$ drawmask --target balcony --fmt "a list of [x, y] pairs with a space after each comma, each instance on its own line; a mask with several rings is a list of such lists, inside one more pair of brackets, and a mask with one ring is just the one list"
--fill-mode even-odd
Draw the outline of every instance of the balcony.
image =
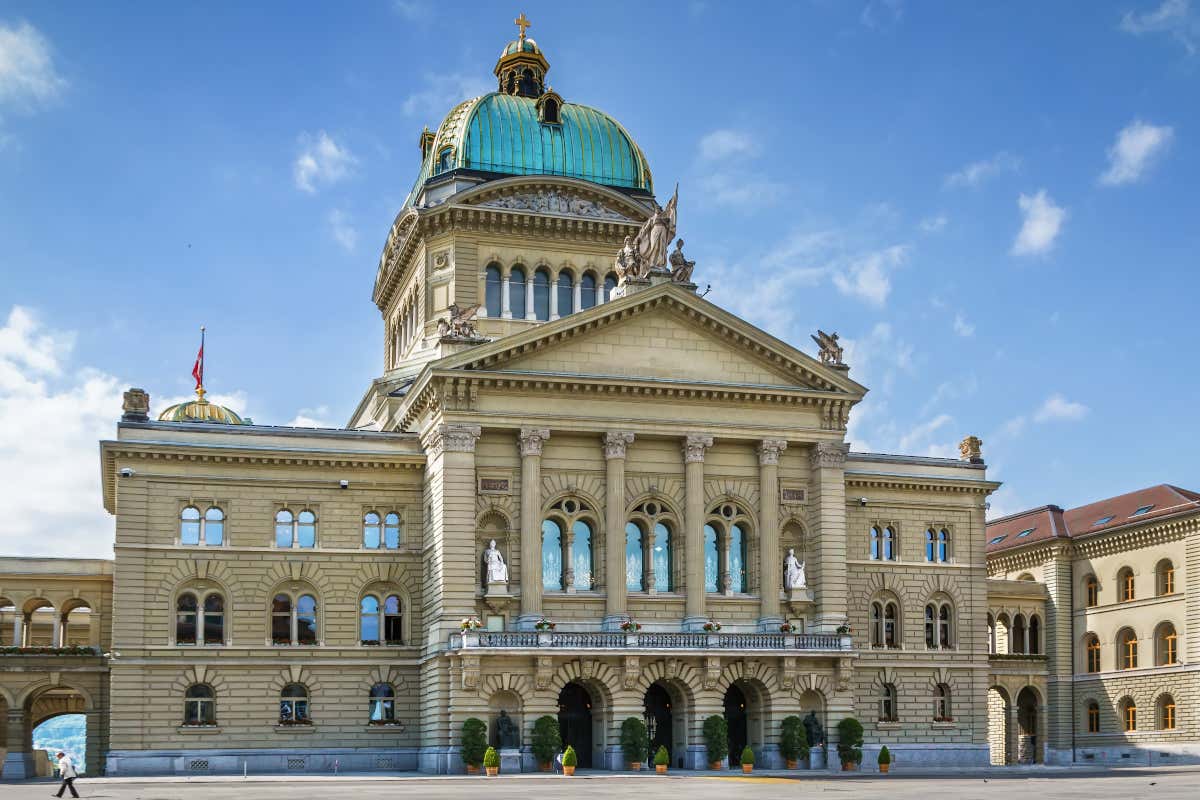
[[847, 653], [853, 649], [850, 635], [828, 634], [666, 632], [559, 632], [555, 631], [493, 632], [480, 630], [451, 634], [449, 645], [450, 650], [495, 649], [500, 650], [581, 651], [699, 651], [710, 652], [751, 651], [801, 652], [817, 654]]
[[21, 647], [3, 646], [0, 649], [0, 656], [101, 656], [100, 649], [92, 646], [67, 646], [63, 647], [51, 646], [25, 646]]

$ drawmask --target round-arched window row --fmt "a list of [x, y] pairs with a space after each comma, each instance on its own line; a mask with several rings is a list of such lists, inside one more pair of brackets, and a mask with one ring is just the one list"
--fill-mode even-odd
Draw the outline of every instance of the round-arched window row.
[[543, 590], [549, 592], [568, 591], [589, 591], [593, 589], [596, 581], [593, 553], [593, 534], [598, 528], [597, 518], [589, 505], [575, 497], [567, 497], [553, 504], [542, 524], [542, 572]]
[[612, 299], [612, 291], [617, 287], [617, 276], [611, 272], [606, 274], [601, 283], [596, 273], [589, 269], [582, 272], [577, 281], [570, 269], [563, 268], [554, 276], [549, 268], [540, 265], [531, 272], [524, 264], [514, 264], [506, 270], [498, 263], [492, 262], [484, 269], [484, 301], [481, 315], [490, 318], [517, 319], [547, 321], [596, 306]]
[[674, 559], [672, 533], [674, 526], [674, 517], [661, 502], [651, 500], [639, 505], [634, 511], [626, 525], [625, 559], [626, 575], [626, 590], [632, 592], [670, 592], [674, 590], [674, 578], [673, 573]]
[[176, 599], [175, 630], [174, 641], [175, 645], [189, 645], [220, 646], [225, 644], [225, 604], [223, 595], [217, 590], [205, 593], [189, 590], [181, 593]]
[[[182, 725], [190, 727], [215, 726], [217, 722], [216, 707], [217, 695], [213, 687], [207, 684], [192, 684], [184, 692]], [[306, 685], [299, 683], [289, 683], [281, 689], [279, 697], [279, 723], [284, 725], [311, 724], [311, 695]], [[368, 723], [384, 725], [396, 723], [396, 690], [391, 683], [376, 683], [368, 691]]]
[[748, 539], [750, 528], [750, 518], [746, 511], [734, 501], [724, 501], [711, 508], [703, 529], [705, 584], [705, 592], [731, 594], [748, 593], [750, 589], [748, 568], [749, 564]]
[[383, 513], [375, 511], [368, 511], [363, 518], [363, 548], [368, 549], [383, 549], [394, 550], [399, 548], [403, 539], [403, 525], [400, 514], [395, 511]]

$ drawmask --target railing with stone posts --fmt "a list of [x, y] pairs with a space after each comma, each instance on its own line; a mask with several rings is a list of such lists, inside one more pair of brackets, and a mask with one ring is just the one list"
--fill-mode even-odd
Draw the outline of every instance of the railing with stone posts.
[[759, 650], [831, 652], [852, 650], [852, 641], [849, 635], [829, 634], [670, 632], [644, 632], [632, 633], [597, 631], [593, 632], [539, 631], [496, 632], [480, 630], [451, 634], [449, 644], [451, 650], [484, 648], [495, 649], [586, 650]]

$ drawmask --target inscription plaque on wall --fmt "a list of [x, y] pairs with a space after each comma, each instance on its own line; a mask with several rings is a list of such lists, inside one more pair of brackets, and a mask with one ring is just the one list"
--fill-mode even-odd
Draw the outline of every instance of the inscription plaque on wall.
[[478, 479], [478, 491], [482, 494], [510, 494], [510, 479], [506, 478], [486, 477], [482, 477]]
[[780, 498], [781, 504], [803, 504], [807, 502], [807, 489], [803, 487], [781, 487], [780, 492]]

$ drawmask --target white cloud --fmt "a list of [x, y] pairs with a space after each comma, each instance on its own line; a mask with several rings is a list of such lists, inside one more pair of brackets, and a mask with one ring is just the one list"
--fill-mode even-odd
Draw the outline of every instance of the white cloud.
[[315, 136], [305, 133], [300, 136], [300, 150], [293, 167], [295, 183], [298, 188], [309, 193], [316, 193], [319, 185], [330, 185], [342, 180], [350, 175], [359, 161], [350, 150], [337, 142], [322, 129]]
[[698, 146], [699, 150], [699, 157], [703, 160], [721, 160], [733, 157], [754, 156], [759, 152], [760, 147], [749, 132], [730, 129], [719, 129], [710, 132], [701, 138]]
[[474, 74], [448, 73], [435, 74], [426, 72], [423, 77], [424, 87], [409, 95], [401, 105], [402, 112], [408, 116], [419, 116], [431, 121], [435, 126], [455, 106], [464, 101], [496, 89], [493, 85]]
[[330, 413], [328, 406], [323, 405], [315, 408], [302, 408], [293, 419], [283, 424], [290, 427], [317, 428], [327, 428], [338, 427], [331, 424], [328, 420]]
[[38, 30], [25, 21], [14, 27], [0, 24], [0, 106], [7, 105], [23, 110], [28, 110], [54, 100], [67, 87], [67, 82], [58, 73], [54, 64], [50, 44]]
[[1034, 195], [1019, 194], [1018, 203], [1023, 218], [1022, 226], [1013, 244], [1011, 252], [1015, 255], [1041, 255], [1049, 252], [1058, 236], [1067, 217], [1066, 209], [1057, 205], [1042, 188]]
[[1200, 18], [1193, 14], [1190, 5], [1190, 0], [1164, 0], [1158, 7], [1150, 11], [1139, 13], [1132, 11], [1126, 12], [1120, 24], [1120, 29], [1128, 33], [1139, 36], [1149, 34], [1161, 33], [1169, 35], [1181, 44], [1190, 55], [1197, 51], [1197, 41], [1200, 36]]
[[348, 252], [354, 251], [358, 236], [357, 230], [351, 225], [348, 216], [338, 208], [329, 212], [328, 221], [333, 238]]
[[895, 25], [903, 18], [903, 0], [869, 0], [864, 7], [860, 15], [860, 22], [868, 28], [877, 29]]
[[1107, 151], [1109, 167], [1099, 178], [1099, 182], [1104, 185], [1116, 186], [1138, 181], [1155, 162], [1170, 147], [1174, 134], [1173, 127], [1152, 125], [1137, 119], [1118, 132], [1115, 142]]
[[1061, 394], [1056, 393], [1047, 398], [1047, 399], [1034, 415], [1034, 421], [1041, 423], [1056, 421], [1079, 421], [1088, 414], [1089, 408], [1082, 403], [1069, 401]]
[[986, 180], [1000, 173], [1018, 171], [1021, 166], [1021, 159], [1002, 150], [988, 159], [973, 162], [946, 176], [944, 183], [946, 187], [976, 187], [980, 185]]
[[121, 388], [117, 378], [94, 369], [72, 366], [69, 361], [75, 337], [71, 332], [47, 329], [31, 310], [18, 306], [12, 308], [0, 329], [0, 506], [4, 515], [3, 547], [5, 555], [112, 557], [113, 521], [102, 508], [97, 440], [112, 437], [121, 411]]
[[704, 135], [698, 143], [695, 169], [698, 176], [701, 204], [745, 210], [757, 209], [776, 201], [786, 194], [786, 186], [762, 173], [749, 169], [747, 165], [760, 151], [759, 143], [749, 132], [732, 129], [716, 129]]
[[943, 413], [923, 423], [914, 426], [899, 439], [899, 448], [901, 453], [911, 453], [921, 446], [926, 444], [927, 440], [947, 425], [953, 422], [953, 418], [949, 415]]
[[974, 335], [975, 331], [975, 326], [969, 322], [961, 312], [957, 312], [953, 321], [953, 329], [956, 334], [962, 337], [970, 337]]
[[889, 272], [907, 261], [909, 250], [908, 245], [895, 245], [882, 249], [862, 254], [849, 260], [845, 267], [833, 275], [833, 283], [840, 292], [849, 296], [857, 297], [874, 306], [881, 307], [885, 304], [891, 289]]
[[948, 223], [948, 217], [943, 214], [938, 214], [921, 220], [919, 224], [920, 229], [926, 233], [937, 233], [943, 230]]

